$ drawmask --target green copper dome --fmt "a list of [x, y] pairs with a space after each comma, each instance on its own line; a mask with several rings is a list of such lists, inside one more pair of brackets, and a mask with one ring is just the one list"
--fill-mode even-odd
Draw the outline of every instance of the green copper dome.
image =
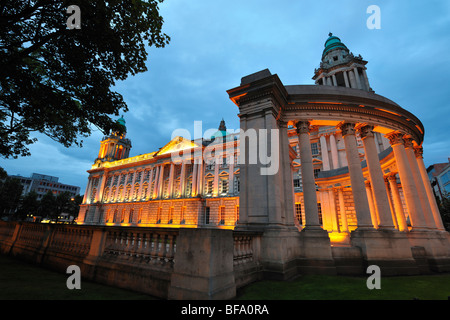
[[332, 35], [334, 34], [330, 33], [329, 32], [329, 37], [326, 41], [324, 45], [325, 49], [324, 49], [322, 57], [324, 56], [330, 51], [337, 48], [342, 48], [348, 50], [348, 49], [341, 41], [338, 37]]
[[124, 126], [126, 126], [126, 122], [124, 118], [123, 117], [122, 115], [117, 121], [118, 123]]

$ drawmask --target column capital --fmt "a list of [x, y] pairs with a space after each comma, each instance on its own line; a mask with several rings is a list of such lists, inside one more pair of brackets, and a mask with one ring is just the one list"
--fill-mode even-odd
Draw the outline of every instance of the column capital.
[[364, 183], [366, 187], [370, 188], [371, 186], [371, 182], [369, 180], [365, 180]]
[[410, 148], [411, 149], [414, 147], [413, 142], [413, 138], [409, 136], [405, 135], [403, 138], [405, 147], [406, 149]]
[[343, 138], [344, 137], [347, 135], [355, 135], [355, 123], [345, 122], [340, 122], [336, 127], [341, 130], [342, 134]]
[[374, 132], [373, 131], [374, 127], [373, 125], [369, 125], [365, 123], [361, 124], [360, 124], [355, 127], [356, 131], [359, 132], [361, 139], [365, 139], [367, 137], [372, 137], [374, 136]]
[[397, 180], [397, 173], [395, 172], [391, 172], [389, 173], [384, 176], [386, 180], [387, 179], [389, 181]]
[[400, 145], [398, 144], [404, 145], [404, 134], [400, 132], [393, 132], [385, 135], [385, 136], [389, 141], [391, 146]]
[[422, 158], [423, 160], [423, 147], [421, 146], [415, 146], [414, 149], [414, 151], [416, 158]]
[[296, 124], [296, 128], [297, 134], [304, 133], [309, 133], [310, 131], [310, 122], [308, 121], [298, 121]]

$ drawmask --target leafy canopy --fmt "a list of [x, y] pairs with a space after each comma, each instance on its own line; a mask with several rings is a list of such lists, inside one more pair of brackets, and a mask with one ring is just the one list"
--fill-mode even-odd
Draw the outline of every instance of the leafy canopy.
[[[5, 158], [31, 155], [27, 145], [35, 142], [34, 132], [42, 133], [67, 147], [74, 145], [82, 146], [82, 138], [90, 135], [94, 126], [106, 134], [111, 130], [122, 130], [111, 117], [127, 111], [127, 106], [120, 94], [111, 90], [117, 81], [147, 70], [145, 63], [147, 59], [146, 46], [163, 47], [170, 42], [170, 37], [162, 32], [163, 19], [159, 14], [158, 4], [163, 0], [10, 0], [1, 0], [0, 8], [0, 155]], [[68, 29], [66, 23], [71, 14], [66, 13], [70, 4], [79, 6], [81, 14], [81, 29]]]

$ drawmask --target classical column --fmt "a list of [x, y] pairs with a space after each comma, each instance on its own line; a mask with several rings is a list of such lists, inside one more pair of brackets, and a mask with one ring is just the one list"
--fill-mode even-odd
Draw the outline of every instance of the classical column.
[[406, 135], [404, 138], [405, 143], [405, 147], [408, 159], [416, 186], [424, 216], [426, 224], [429, 228], [435, 229], [436, 227], [430, 205], [420, 172], [414, 152], [413, 145], [413, 139]]
[[354, 67], [354, 73], [358, 89], [363, 89], [361, 81], [359, 75], [358, 68], [356, 67]]
[[333, 232], [339, 232], [339, 222], [337, 218], [336, 206], [335, 197], [335, 192], [333, 188], [329, 188], [331, 189], [328, 189], [329, 202], [329, 206], [330, 210], [332, 227]]
[[108, 201], [109, 202], [111, 202], [112, 188], [113, 188], [114, 180], [114, 173], [111, 177], [111, 181], [109, 186]]
[[333, 74], [332, 77], [333, 86], [337, 86], [337, 82], [335, 74]]
[[317, 202], [316, 188], [314, 176], [313, 164], [311, 146], [309, 134], [310, 130], [308, 121], [300, 121], [296, 124], [300, 150], [301, 168], [303, 189], [305, 212], [305, 229], [321, 229], [319, 221]]
[[362, 68], [362, 72], [365, 85], [367, 89], [368, 92], [370, 89], [370, 87], [367, 74], [364, 68]]
[[358, 128], [362, 139], [365, 152], [365, 156], [369, 173], [374, 200], [374, 205], [379, 217], [379, 228], [387, 228], [394, 229], [394, 225], [392, 220], [392, 216], [385, 186], [384, 177], [379, 160], [374, 138], [373, 126], [365, 125]]
[[432, 190], [425, 165], [423, 159], [423, 148], [418, 146], [413, 149], [414, 150], [417, 162], [420, 172], [421, 176], [426, 192], [427, 196], [432, 212], [434, 220], [436, 227], [440, 230], [445, 231], [439, 209], [436, 202], [436, 199]]
[[338, 125], [338, 128], [341, 129], [345, 145], [348, 166], [352, 189], [352, 191], [357, 219], [357, 223], [358, 229], [372, 229], [373, 225], [371, 221], [371, 216], [369, 204], [365, 188], [364, 178], [363, 176], [355, 134], [355, 124], [344, 122]]
[[349, 70], [348, 73], [349, 71], [349, 76], [350, 80], [351, 88], [357, 88], [357, 85], [355, 77], [354, 70]]
[[344, 71], [343, 73], [345, 84], [345, 85], [348, 89], [350, 86], [349, 80], [347, 75], [347, 71]]
[[195, 159], [192, 164], [192, 181], [191, 196], [193, 197], [197, 196], [197, 170], [198, 164], [195, 163]]
[[222, 162], [222, 157], [215, 157], [214, 161], [215, 161], [214, 171], [213, 190], [213, 197], [217, 197], [219, 193], [219, 168]]
[[332, 133], [330, 135], [330, 142], [331, 156], [333, 165], [333, 169], [335, 169], [339, 168], [339, 158], [338, 153], [336, 140], [335, 135], [336, 134]]
[[379, 222], [377, 210], [374, 204], [373, 194], [370, 181], [365, 180], [365, 188], [367, 197], [369, 204], [371, 219], [372, 223], [375, 228], [378, 228], [379, 226]]
[[320, 136], [320, 141], [322, 157], [323, 166], [323, 170], [326, 171], [330, 170], [330, 164], [328, 154], [328, 150], [327, 148], [326, 137], [323, 135]]
[[184, 197], [185, 193], [185, 188], [186, 182], [185, 184], [186, 176], [186, 164], [184, 160], [181, 165], [180, 183], [179, 197]]
[[92, 184], [92, 178], [90, 177], [88, 177], [88, 183], [86, 187], [85, 193], [83, 198], [83, 202], [81, 203], [86, 204], [88, 201], [89, 197], [88, 195], [90, 191]]
[[163, 194], [163, 189], [164, 179], [163, 181], [164, 175], [164, 164], [161, 164], [160, 166], [158, 180], [157, 197], [157, 198], [161, 198]]
[[348, 232], [348, 225], [346, 213], [345, 206], [343, 191], [343, 187], [339, 187], [338, 189], [337, 187], [339, 200], [340, 215], [342, 227], [341, 226], [341, 231], [344, 232]]
[[234, 193], [234, 156], [231, 156], [229, 168], [228, 181], [228, 194], [233, 195]]
[[121, 178], [123, 173], [119, 173], [117, 181], [116, 190], [116, 192], [114, 196], [114, 202], [119, 202], [119, 193]]
[[134, 188], [135, 188], [136, 177], [137, 171], [136, 170], [133, 174], [133, 177], [131, 185], [130, 196], [129, 201], [133, 201]]
[[173, 162], [171, 163], [170, 164], [169, 179], [168, 190], [167, 194], [168, 198], [173, 198], [173, 191], [175, 171], [175, 165]]
[[399, 229], [398, 223], [396, 218], [395, 211], [393, 203], [389, 186], [389, 182], [387, 178], [388, 177], [384, 177], [384, 180], [386, 192], [389, 203], [392, 219], [395, 229]]
[[397, 183], [397, 178], [395, 173], [390, 173], [387, 177], [390, 187], [392, 194], [394, 205], [394, 209], [398, 226], [399, 231], [408, 231], [408, 228], [405, 215], [404, 212], [402, 203]]
[[417, 189], [415, 183], [410, 165], [404, 145], [403, 134], [398, 132], [394, 132], [386, 135], [389, 140], [393, 150], [398, 170], [398, 173], [401, 181], [403, 192], [410, 217], [412, 229], [421, 229], [426, 228], [425, 218], [421, 209], [421, 205]]

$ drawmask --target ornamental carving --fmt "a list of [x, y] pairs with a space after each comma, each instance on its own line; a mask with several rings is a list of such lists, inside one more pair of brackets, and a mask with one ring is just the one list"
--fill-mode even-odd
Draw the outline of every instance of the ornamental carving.
[[404, 144], [404, 138], [403, 140], [404, 135], [402, 133], [398, 132], [394, 132], [386, 135], [385, 136], [389, 141], [392, 147], [393, 146], [400, 144]]
[[310, 122], [308, 121], [298, 121], [296, 125], [297, 130], [297, 134], [305, 133], [309, 133], [310, 131]]
[[354, 135], [355, 133], [355, 124], [353, 123], [343, 122], [338, 125], [337, 128], [341, 130], [342, 134], [343, 138], [344, 137], [347, 135]]
[[359, 133], [362, 139], [366, 138], [367, 137], [372, 137], [374, 136], [374, 132], [373, 131], [374, 127], [371, 125], [362, 125], [357, 128], [357, 130]]

